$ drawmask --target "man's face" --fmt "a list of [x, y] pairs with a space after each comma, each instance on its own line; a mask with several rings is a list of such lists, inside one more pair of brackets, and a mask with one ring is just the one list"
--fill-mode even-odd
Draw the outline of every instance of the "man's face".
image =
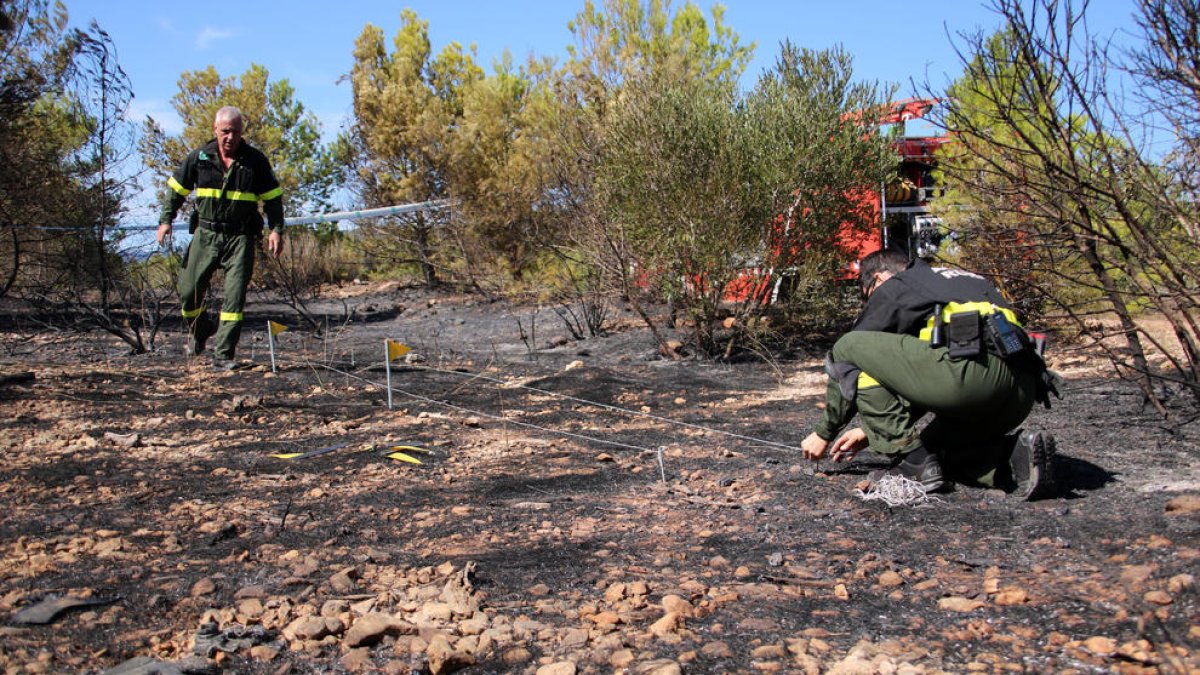
[[873, 274], [868, 278], [865, 277], [860, 279], [860, 285], [864, 299], [870, 297], [880, 284], [894, 276], [890, 271], [880, 271]]
[[237, 119], [219, 118], [214, 122], [214, 131], [216, 139], [223, 156], [229, 157], [235, 153], [241, 143], [243, 130], [241, 121]]

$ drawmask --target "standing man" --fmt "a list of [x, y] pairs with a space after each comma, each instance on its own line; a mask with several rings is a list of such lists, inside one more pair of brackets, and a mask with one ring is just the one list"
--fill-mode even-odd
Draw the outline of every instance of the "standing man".
[[[162, 210], [157, 235], [159, 246], [171, 233], [173, 220], [189, 194], [195, 192], [197, 222], [178, 284], [183, 316], [190, 332], [188, 351], [192, 356], [201, 354], [209, 337], [216, 335], [213, 363], [214, 370], [236, 370], [239, 366], [234, 357], [241, 330], [246, 293], [251, 278], [263, 221], [259, 208], [260, 201], [270, 229], [267, 239], [268, 252], [277, 259], [281, 252], [283, 223], [282, 190], [265, 155], [243, 139], [244, 123], [242, 113], [235, 107], [224, 107], [217, 111], [214, 122], [214, 138], [202, 147], [191, 152], [168, 181], [169, 191]], [[219, 325], [215, 330], [204, 305], [212, 274], [219, 267], [225, 270], [224, 292]]]
[[[958, 270], [931, 267], [921, 259], [911, 262], [898, 251], [879, 251], [865, 257], [860, 263], [860, 284], [866, 303], [853, 329], [835, 343], [825, 362], [830, 381], [822, 417], [801, 445], [805, 458], [816, 461], [830, 453], [835, 462], [849, 460], [865, 447], [894, 460], [891, 472], [919, 482], [927, 493], [942, 489], [947, 480], [1008, 489], [1027, 501], [1046, 496], [1053, 490], [1054, 438], [1036, 430], [1005, 436], [1023, 423], [1036, 401], [1048, 404], [1045, 364], [1020, 326], [1010, 305], [995, 287], [981, 276]], [[842, 433], [857, 413], [863, 426]], [[921, 430], [916, 425], [929, 412], [933, 419]]]

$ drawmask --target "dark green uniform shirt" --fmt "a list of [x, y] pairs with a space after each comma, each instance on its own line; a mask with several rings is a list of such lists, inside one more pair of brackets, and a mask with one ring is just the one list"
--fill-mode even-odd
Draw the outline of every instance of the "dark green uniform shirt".
[[262, 221], [258, 209], [258, 201], [263, 202], [263, 211], [271, 229], [281, 231], [283, 226], [282, 190], [265, 155], [243, 139], [227, 172], [219, 155], [217, 142], [214, 138], [202, 147], [191, 152], [167, 182], [170, 189], [159, 222], [172, 222], [187, 196], [195, 192], [198, 215], [201, 220], [240, 227], [247, 233], [256, 232]]

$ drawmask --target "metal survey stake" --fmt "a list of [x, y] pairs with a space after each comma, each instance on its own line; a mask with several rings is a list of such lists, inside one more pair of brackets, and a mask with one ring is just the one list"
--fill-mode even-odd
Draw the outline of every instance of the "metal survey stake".
[[391, 361], [410, 352], [410, 348], [407, 346], [389, 339], [385, 339], [385, 369], [387, 374], [387, 378], [386, 382], [388, 398], [388, 408], [392, 409], [392, 398], [391, 375], [390, 365]]
[[274, 333], [271, 326], [271, 322], [268, 320], [268, 332], [270, 353], [271, 367], [272, 373], [277, 372], [276, 360], [275, 341]]
[[385, 339], [384, 351], [385, 357], [386, 384], [387, 396], [387, 404], [389, 411], [393, 406], [393, 401], [391, 381], [391, 371], [390, 366], [391, 362], [390, 351], [390, 340]]

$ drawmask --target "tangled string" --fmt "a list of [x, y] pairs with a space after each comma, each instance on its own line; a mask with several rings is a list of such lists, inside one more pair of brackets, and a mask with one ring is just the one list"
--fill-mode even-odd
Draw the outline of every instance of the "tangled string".
[[926, 493], [920, 482], [898, 475], [885, 475], [873, 481], [866, 491], [860, 489], [856, 490], [856, 494], [865, 501], [882, 501], [889, 506], [910, 505], [942, 500], [936, 496]]

